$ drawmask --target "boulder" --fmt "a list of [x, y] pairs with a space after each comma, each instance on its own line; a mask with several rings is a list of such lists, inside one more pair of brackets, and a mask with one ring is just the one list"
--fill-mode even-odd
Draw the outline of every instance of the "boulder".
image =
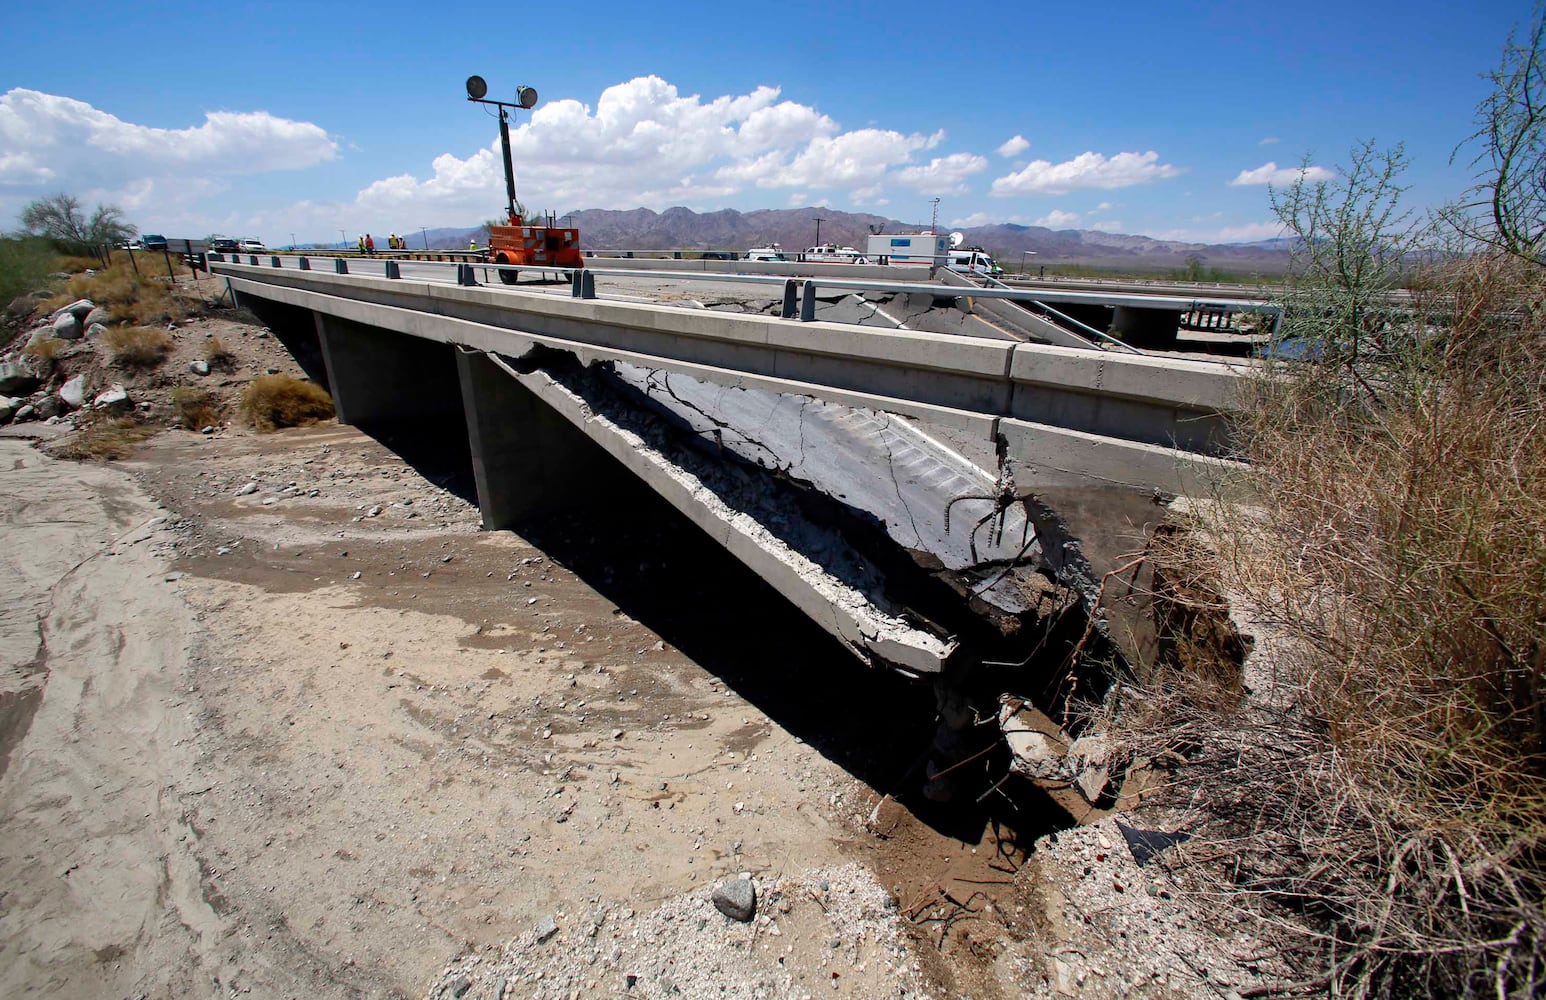
[[22, 399], [0, 395], [0, 425], [10, 421], [22, 404]]
[[100, 323], [94, 323], [89, 325], [86, 331], [86, 337], [89, 339], [99, 338], [107, 332], [107, 327]]
[[749, 922], [755, 914], [756, 904], [755, 886], [750, 879], [739, 878], [730, 880], [715, 888], [712, 894], [712, 900], [717, 909], [728, 917], [743, 922]]
[[65, 408], [58, 396], [48, 395], [37, 400], [32, 403], [35, 419], [46, 420], [58, 416], [63, 413]]
[[114, 384], [97, 395], [93, 401], [93, 407], [113, 412], [127, 411], [133, 408], [125, 387], [120, 384]]
[[0, 363], [0, 393], [29, 393], [42, 381], [40, 373], [32, 362], [24, 358], [13, 362]]
[[5, 313], [6, 317], [21, 317], [32, 313], [39, 303], [50, 297], [50, 293], [46, 290], [38, 290], [16, 297], [6, 306]]
[[52, 325], [53, 336], [65, 340], [77, 340], [83, 335], [83, 329], [80, 319], [70, 312], [63, 312], [57, 316]]
[[82, 320], [82, 324], [88, 328], [96, 324], [100, 324], [105, 325], [112, 322], [112, 317], [108, 310], [103, 307], [99, 306], [92, 309]]
[[58, 392], [58, 397], [66, 407], [72, 410], [81, 408], [84, 404], [86, 392], [86, 378], [85, 374], [79, 374], [66, 381], [60, 388]]
[[54, 312], [50, 317], [51, 321], [56, 319], [65, 314], [70, 314], [78, 321], [90, 314], [96, 308], [94, 303], [88, 299], [82, 298], [71, 303]]
[[17, 422], [21, 422], [35, 419], [36, 414], [34, 406], [30, 403], [22, 406], [15, 411], [14, 420]]
[[193, 374], [201, 376], [207, 376], [211, 370], [208, 362], [201, 360], [193, 360], [189, 366], [190, 370]]

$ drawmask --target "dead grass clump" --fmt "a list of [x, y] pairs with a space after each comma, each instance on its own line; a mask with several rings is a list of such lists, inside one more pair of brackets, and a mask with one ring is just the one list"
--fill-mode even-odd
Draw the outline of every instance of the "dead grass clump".
[[62, 255], [55, 258], [54, 265], [54, 271], [74, 274], [90, 270], [100, 269], [102, 265], [101, 261], [94, 257], [84, 256]]
[[267, 375], [255, 379], [242, 394], [240, 409], [243, 418], [258, 430], [266, 432], [286, 427], [304, 426], [334, 416], [334, 408], [330, 395], [318, 385], [283, 375]]
[[99, 461], [120, 460], [130, 457], [138, 444], [155, 435], [156, 429], [140, 423], [132, 417], [102, 418], [51, 445], [48, 450], [56, 457], [74, 460], [92, 460]]
[[29, 342], [23, 349], [23, 354], [51, 364], [58, 355], [66, 346], [66, 341], [60, 338], [44, 337]]
[[126, 368], [152, 368], [161, 363], [174, 346], [170, 336], [161, 330], [132, 326], [109, 329], [101, 338], [110, 353], [114, 363]]
[[139, 324], [159, 324], [183, 318], [187, 312], [174, 293], [167, 278], [138, 274], [126, 264], [118, 264], [91, 274], [78, 274], [69, 279], [63, 291], [40, 305], [40, 312], [52, 311], [79, 299], [86, 298], [108, 310], [115, 322]]
[[1526, 997], [1546, 992], [1546, 436], [1546, 319], [1535, 306], [1546, 298], [1546, 270], [1517, 260], [1480, 256], [1435, 272], [1418, 286], [1415, 312], [1383, 318], [1357, 359], [1273, 365], [1256, 383], [1238, 435], [1252, 466], [1249, 501], [1225, 506], [1214, 527], [1225, 572], [1253, 617], [1281, 639], [1274, 680], [1240, 704], [1198, 698], [1164, 679], [1132, 695], [1167, 743], [1189, 756], [1190, 783], [1208, 788], [1204, 838], [1223, 872], [1219, 902], [1277, 920], [1264, 906], [1289, 908], [1311, 973], [1304, 984], [1337, 995]]
[[210, 337], [206, 342], [203, 349], [203, 358], [212, 368], [221, 369], [227, 369], [234, 363], [235, 355], [219, 337]]
[[191, 430], [197, 430], [217, 424], [220, 420], [222, 408], [218, 396], [212, 391], [190, 387], [177, 387], [172, 390], [171, 397], [176, 425]]

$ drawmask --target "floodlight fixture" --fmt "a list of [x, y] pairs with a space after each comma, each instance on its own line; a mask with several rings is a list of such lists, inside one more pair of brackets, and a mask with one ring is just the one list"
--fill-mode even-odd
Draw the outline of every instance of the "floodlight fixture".
[[520, 107], [524, 109], [532, 109], [538, 101], [538, 93], [535, 88], [524, 86], [517, 86], [517, 102]]
[[481, 76], [473, 75], [468, 78], [466, 82], [466, 89], [469, 100], [477, 101], [483, 99], [487, 93], [487, 85], [485, 80]]

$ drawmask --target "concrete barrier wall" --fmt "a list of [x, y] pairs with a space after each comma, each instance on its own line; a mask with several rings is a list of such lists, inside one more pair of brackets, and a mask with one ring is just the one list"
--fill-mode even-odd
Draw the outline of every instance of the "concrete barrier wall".
[[[1116, 445], [1126, 442], [1169, 453], [1172, 447], [1215, 456], [1228, 451], [1224, 413], [1238, 405], [1239, 373], [1223, 365], [925, 333], [688, 310], [656, 305], [573, 299], [506, 289], [228, 265], [216, 265], [237, 291], [422, 339], [520, 357], [535, 343], [569, 351], [586, 361], [613, 359], [676, 371], [728, 385], [744, 385], [822, 397], [836, 402], [913, 415], [989, 440], [1015, 423], [1070, 431], [1070, 448], [1082, 447], [1080, 433]], [[1178, 481], [1173, 469], [1138, 478], [1169, 491]], [[1142, 451], [1144, 469], [1157, 470], [1152, 454]]]

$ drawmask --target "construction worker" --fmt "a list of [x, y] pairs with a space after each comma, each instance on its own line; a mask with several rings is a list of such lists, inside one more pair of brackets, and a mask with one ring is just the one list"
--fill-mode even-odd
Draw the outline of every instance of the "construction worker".
[[359, 236], [357, 239], [357, 249], [358, 253], [363, 254], [365, 251], [365, 240], [364, 236]]
[[469, 251], [476, 251], [478, 247], [475, 237], [469, 240]]
[[375, 246], [371, 234], [367, 233], [365, 237], [365, 250], [367, 254], [374, 254]]

